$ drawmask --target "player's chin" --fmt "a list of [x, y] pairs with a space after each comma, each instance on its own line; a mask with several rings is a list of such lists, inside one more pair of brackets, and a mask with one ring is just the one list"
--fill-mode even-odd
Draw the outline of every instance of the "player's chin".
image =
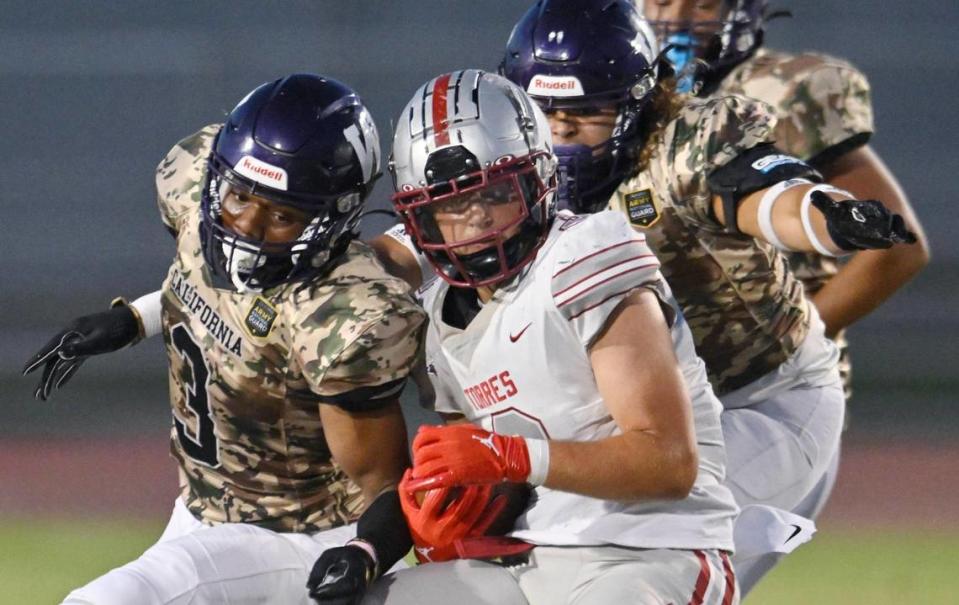
[[496, 230], [479, 236], [473, 239], [479, 240], [474, 243], [454, 246], [453, 251], [456, 256], [462, 258], [468, 258], [486, 252], [495, 252], [499, 245], [508, 241], [514, 235], [520, 230], [514, 227], [506, 231]]

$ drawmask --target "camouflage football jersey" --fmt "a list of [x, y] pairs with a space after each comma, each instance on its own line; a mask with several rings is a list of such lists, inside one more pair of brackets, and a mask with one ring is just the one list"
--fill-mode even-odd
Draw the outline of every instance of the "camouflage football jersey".
[[158, 201], [164, 223], [177, 235], [176, 255], [162, 289], [164, 336], [170, 363], [170, 390], [173, 413], [171, 453], [179, 461], [182, 498], [194, 516], [206, 523], [243, 522], [278, 531], [315, 532], [355, 521], [362, 505], [359, 488], [331, 458], [319, 415], [320, 405], [339, 405], [348, 409], [364, 409], [397, 396], [419, 351], [425, 315], [410, 299], [407, 284], [387, 275], [367, 245], [353, 241], [340, 264], [324, 279], [302, 290], [296, 282], [259, 293], [238, 293], [231, 287], [215, 287], [201, 251], [199, 202], [206, 161], [218, 126], [208, 127], [178, 143], [157, 168]]
[[772, 141], [775, 118], [765, 105], [738, 96], [690, 100], [680, 111], [677, 117], [647, 143], [654, 146], [647, 166], [637, 175], [624, 181], [610, 201], [611, 208], [624, 212], [635, 229], [642, 232], [662, 263], [663, 272], [691, 328], [699, 355], [705, 360], [711, 382], [720, 396], [746, 385], [774, 370], [795, 352], [808, 333], [811, 318], [801, 284], [789, 269], [784, 256], [771, 245], [744, 234], [727, 233], [712, 213], [712, 192], [707, 185], [707, 176], [748, 149]]
[[[866, 143], [874, 130], [870, 87], [864, 75], [849, 63], [832, 57], [810, 53], [797, 54], [761, 49], [756, 55], [733, 70], [721, 83], [718, 95], [737, 94], [760, 100], [774, 107], [778, 120], [773, 134], [778, 148], [799, 158], [825, 163]], [[836, 259], [812, 253], [793, 253], [787, 256], [791, 267], [810, 293], [815, 293], [837, 272], [839, 266]], [[840, 370], [849, 395], [851, 371], [844, 332], [834, 339], [842, 350]]]

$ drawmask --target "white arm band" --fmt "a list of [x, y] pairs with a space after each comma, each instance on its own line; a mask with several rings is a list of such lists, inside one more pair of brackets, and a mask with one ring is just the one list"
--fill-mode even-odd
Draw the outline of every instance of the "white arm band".
[[390, 237], [405, 247], [416, 259], [420, 269], [421, 275], [421, 283], [426, 284], [434, 275], [434, 270], [426, 256], [419, 251], [413, 243], [412, 236], [408, 234], [403, 223], [398, 223], [383, 233]]
[[540, 486], [544, 484], [547, 478], [549, 467], [549, 445], [548, 441], [543, 439], [525, 438], [530, 460], [530, 473], [527, 481], [534, 486]]
[[824, 256], [835, 257], [839, 255], [831, 251], [823, 244], [817, 235], [811, 221], [809, 214], [809, 210], [814, 192], [819, 191], [830, 193], [834, 193], [845, 196], [850, 199], [855, 198], [852, 194], [846, 191], [827, 184], [821, 184], [811, 187], [805, 194], [802, 200], [800, 208], [800, 215], [804, 231], [811, 244], [818, 253]]
[[346, 543], [347, 546], [352, 546], [360, 548], [370, 556], [374, 564], [374, 569], [373, 576], [378, 577], [380, 572], [378, 555], [374, 546], [365, 540], [358, 538], [353, 538]]
[[162, 329], [162, 306], [161, 299], [162, 291], [158, 290], [140, 297], [129, 304], [139, 315], [142, 325], [144, 338], [148, 338], [161, 333]]
[[758, 221], [760, 230], [765, 240], [779, 250], [786, 252], [795, 251], [783, 243], [779, 238], [775, 231], [772, 219], [773, 208], [776, 202], [785, 191], [797, 186], [813, 184], [809, 180], [798, 178], [780, 182], [766, 190], [761, 200], [758, 209]]

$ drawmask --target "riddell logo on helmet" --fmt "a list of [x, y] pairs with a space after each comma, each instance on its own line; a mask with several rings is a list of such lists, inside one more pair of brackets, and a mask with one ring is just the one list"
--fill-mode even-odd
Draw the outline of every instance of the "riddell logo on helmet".
[[527, 92], [533, 95], [559, 97], [583, 96], [584, 92], [583, 87], [579, 79], [573, 76], [538, 76], [533, 77], [528, 86]]
[[288, 177], [286, 171], [281, 168], [274, 166], [259, 160], [251, 156], [244, 156], [233, 169], [238, 173], [262, 184], [278, 189], [287, 190]]

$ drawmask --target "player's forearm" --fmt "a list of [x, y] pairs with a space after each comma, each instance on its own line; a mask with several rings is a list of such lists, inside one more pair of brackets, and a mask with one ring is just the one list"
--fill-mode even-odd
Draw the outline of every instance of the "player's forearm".
[[928, 257], [921, 246], [898, 246], [888, 250], [859, 252], [847, 263], [813, 296], [812, 300], [825, 324], [827, 336], [833, 337], [837, 333], [870, 313], [916, 275], [927, 263]]
[[553, 489], [572, 492], [598, 498], [614, 500], [681, 499], [687, 496], [694, 483], [698, 470], [698, 457], [693, 440], [677, 436], [667, 436], [651, 431], [636, 430], [597, 441], [578, 442], [550, 441], [549, 468], [545, 486]]
[[[816, 242], [827, 249], [831, 257], [846, 253], [830, 238], [825, 215], [817, 209], [806, 204], [804, 221], [804, 198], [812, 188], [813, 184], [799, 184], [776, 193], [774, 188], [766, 189], [752, 193], [743, 200], [737, 212], [739, 227], [744, 233], [769, 242], [783, 249], [808, 252], [819, 252]], [[841, 201], [849, 197], [827, 191], [827, 196], [836, 201]]]

